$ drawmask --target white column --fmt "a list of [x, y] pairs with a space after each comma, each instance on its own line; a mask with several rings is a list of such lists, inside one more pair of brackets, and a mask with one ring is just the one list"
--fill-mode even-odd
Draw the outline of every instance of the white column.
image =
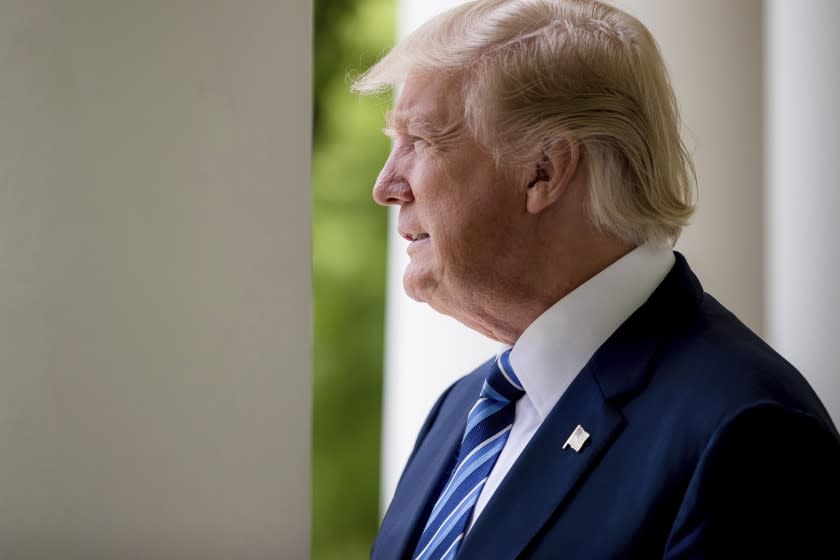
[[[763, 93], [761, 0], [710, 0], [703, 2], [663, 0], [627, 0], [617, 3], [647, 24], [661, 45], [687, 125], [684, 136], [696, 159], [701, 199], [696, 217], [681, 239], [677, 249], [685, 253], [706, 288], [760, 334], [764, 329], [762, 150]], [[425, 414], [443, 388], [497, 350], [498, 345], [408, 299], [402, 294], [401, 274], [406, 262], [402, 243], [392, 234], [390, 250], [382, 491], [383, 505], [387, 505]], [[417, 27], [425, 19], [458, 1], [400, 0], [401, 34]]]
[[310, 543], [310, 255], [311, 1], [269, 2], [8, 0], [0, 3], [0, 364], [0, 558], [133, 559], [309, 558]]
[[767, 229], [768, 327], [770, 342], [806, 376], [831, 413], [836, 424], [840, 425], [840, 367], [837, 354], [840, 337], [840, 169], [840, 66], [838, 59], [840, 43], [837, 27], [840, 22], [840, 4], [834, 0], [805, 0], [798, 2], [769, 0], [767, 7], [767, 81], [768, 91], [767, 124], [768, 225]]

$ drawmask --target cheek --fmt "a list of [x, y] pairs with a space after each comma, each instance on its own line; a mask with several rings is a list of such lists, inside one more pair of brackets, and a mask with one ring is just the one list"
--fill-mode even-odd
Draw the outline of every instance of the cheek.
[[494, 209], [474, 204], [450, 208], [446, 215], [448, 219], [442, 228], [438, 253], [448, 275], [461, 278], [490, 277], [494, 275], [494, 269], [500, 252], [505, 252], [505, 234], [508, 225], [500, 222], [501, 215]]
[[475, 266], [487, 258], [484, 254], [499, 246], [499, 239], [506, 236], [510, 228], [509, 221], [515, 197], [500, 196], [499, 190], [513, 187], [501, 182], [498, 177], [483, 165], [470, 168], [470, 162], [465, 161], [457, 165], [451, 162], [446, 165], [428, 166], [416, 178], [415, 189], [418, 200], [423, 199], [423, 207], [428, 226], [436, 244], [436, 251], [447, 267], [457, 267], [459, 263]]

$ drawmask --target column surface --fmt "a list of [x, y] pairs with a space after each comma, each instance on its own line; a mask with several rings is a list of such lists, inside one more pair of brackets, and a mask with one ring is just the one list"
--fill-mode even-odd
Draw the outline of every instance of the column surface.
[[12, 559], [137, 559], [308, 558], [310, 545], [310, 253], [311, 1], [298, 2], [142, 2], [13, 0], [0, 3], [0, 434], [0, 557]]
[[840, 39], [836, 31], [840, 18], [840, 3], [830, 0], [809, 0], [795, 3], [777, 0], [769, 0], [766, 17], [768, 46], [766, 55], [768, 96], [767, 117], [767, 174], [768, 178], [767, 271], [768, 290], [767, 307], [769, 341], [806, 376], [830, 412], [835, 423], [840, 426], [840, 369], [837, 364], [837, 347], [840, 342], [840, 291], [840, 222], [837, 215], [840, 205], [840, 159], [838, 155], [840, 142], [840, 66], [838, 62]]

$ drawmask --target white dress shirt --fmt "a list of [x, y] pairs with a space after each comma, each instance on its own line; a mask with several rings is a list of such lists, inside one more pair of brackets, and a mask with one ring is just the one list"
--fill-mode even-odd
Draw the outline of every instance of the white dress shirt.
[[673, 266], [675, 259], [670, 247], [646, 244], [638, 247], [593, 277], [557, 302], [529, 325], [512, 347], [510, 362], [526, 393], [516, 404], [515, 419], [507, 441], [480, 494], [468, 526], [469, 530], [536, 431], [574, 379], [596, 351], [625, 320], [648, 299]]

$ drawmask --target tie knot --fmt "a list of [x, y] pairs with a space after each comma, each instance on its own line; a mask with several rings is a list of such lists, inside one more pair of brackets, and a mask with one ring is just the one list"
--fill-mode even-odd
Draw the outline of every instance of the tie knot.
[[520, 399], [525, 393], [524, 389], [520, 381], [514, 372], [509, 360], [510, 350], [507, 350], [497, 356], [496, 361], [487, 376], [481, 392], [481, 397], [485, 397], [490, 399], [502, 402], [514, 402]]

